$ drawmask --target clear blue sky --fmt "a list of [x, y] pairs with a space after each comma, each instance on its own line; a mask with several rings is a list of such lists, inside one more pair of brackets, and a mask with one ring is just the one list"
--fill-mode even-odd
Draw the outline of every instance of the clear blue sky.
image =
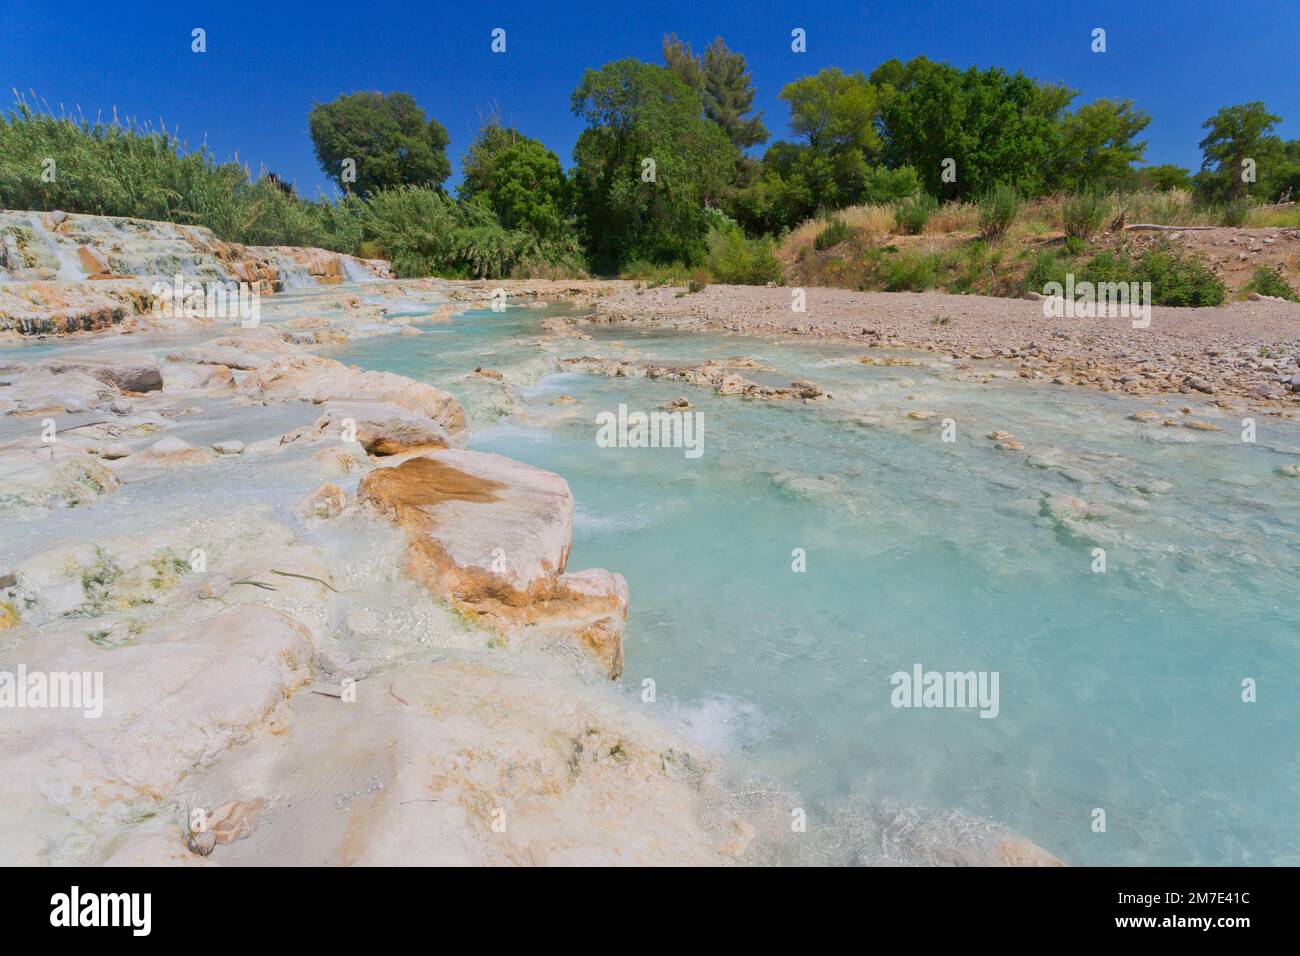
[[[423, 0], [228, 0], [204, 3], [161, 0], [0, 0], [0, 80], [5, 88], [34, 89], [55, 109], [80, 107], [91, 118], [100, 110], [165, 121], [194, 146], [205, 138], [216, 155], [274, 169], [311, 197], [328, 186], [314, 159], [305, 119], [312, 103], [361, 89], [404, 90], [450, 131], [455, 172], [483, 113], [497, 107], [506, 121], [547, 144], [567, 167], [581, 126], [569, 110], [569, 97], [584, 70], [627, 55], [658, 63], [663, 33], [676, 32], [700, 50], [718, 34], [748, 58], [768, 127], [779, 136], [788, 135], [788, 113], [776, 96], [783, 84], [829, 65], [868, 72], [883, 60], [920, 54], [959, 65], [997, 65], [1079, 89], [1077, 104], [1099, 97], [1130, 97], [1152, 114], [1146, 161], [1199, 167], [1200, 124], [1219, 107], [1260, 98], [1282, 119], [1281, 134], [1300, 138], [1300, 2], [1296, 0], [1090, 0], [965, 0], [795, 3], [772, 0], [655, 0], [445, 4]], [[807, 30], [808, 52], [791, 53], [789, 35], [794, 26]], [[507, 53], [490, 53], [490, 33], [495, 26], [507, 30]], [[1107, 29], [1108, 53], [1090, 52], [1092, 28]], [[191, 29], [207, 29], [207, 53], [191, 53]]]

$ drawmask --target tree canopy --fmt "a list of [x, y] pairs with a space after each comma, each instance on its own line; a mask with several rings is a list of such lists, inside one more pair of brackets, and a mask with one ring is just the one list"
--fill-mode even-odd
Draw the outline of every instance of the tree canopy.
[[[1061, 85], [1041, 83], [1019, 72], [1011, 74], [999, 68], [964, 69], [918, 57], [905, 64], [893, 59], [874, 70], [869, 79], [880, 88], [883, 101], [881, 120], [885, 160], [890, 167], [911, 165], [918, 171], [928, 193], [947, 200], [982, 195], [999, 182], [1014, 183], [1023, 194], [1037, 194], [1049, 187], [1060, 145], [1064, 112], [1076, 94]], [[955, 176], [945, 182], [944, 159], [955, 161]]]
[[571, 205], [571, 187], [557, 156], [540, 142], [498, 123], [490, 123], [483, 128], [462, 161], [463, 180], [458, 192], [461, 199], [481, 202], [494, 212], [502, 226], [508, 229], [526, 228], [542, 239], [555, 237], [566, 227]]
[[586, 72], [572, 96], [572, 111], [588, 123], [575, 146], [573, 173], [577, 212], [594, 266], [607, 271], [637, 257], [659, 262], [695, 262], [703, 255], [705, 231], [704, 208], [718, 202], [734, 172], [733, 146], [719, 125], [704, 118], [701, 95], [670, 69], [626, 58]]
[[[425, 186], [440, 189], [452, 170], [446, 154], [449, 138], [445, 128], [435, 120], [428, 119], [412, 97], [405, 93], [357, 92], [339, 97], [330, 103], [315, 104], [309, 114], [308, 123], [317, 159], [323, 171], [344, 189], [367, 196], [378, 190], [405, 185]], [[355, 165], [355, 181], [350, 180], [348, 159]]]

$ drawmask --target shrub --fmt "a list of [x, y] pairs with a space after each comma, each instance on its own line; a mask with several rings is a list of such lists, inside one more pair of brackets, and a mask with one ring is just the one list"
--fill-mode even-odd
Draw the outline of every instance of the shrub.
[[1093, 190], [1088, 190], [1067, 198], [1064, 202], [1062, 210], [1063, 227], [1068, 237], [1082, 240], [1089, 238], [1100, 230], [1110, 210], [1109, 201], [1103, 193]]
[[1228, 202], [1223, 206], [1221, 214], [1221, 221], [1224, 226], [1237, 228], [1243, 226], [1252, 207], [1248, 199], [1236, 199]]
[[395, 273], [402, 278], [434, 275], [452, 277], [503, 277], [530, 262], [563, 258], [576, 252], [576, 247], [567, 249], [562, 243], [544, 245], [528, 230], [506, 230], [491, 211], [473, 202], [458, 203], [444, 194], [426, 187], [404, 186], [375, 193], [368, 199], [367, 233], [375, 239], [392, 262]]
[[863, 188], [865, 201], [872, 204], [887, 204], [897, 202], [917, 195], [921, 189], [921, 180], [915, 169], [909, 165], [892, 170], [882, 167], [872, 168], [865, 177]]
[[885, 265], [885, 287], [887, 291], [904, 291], [923, 292], [935, 286], [940, 262], [939, 256], [931, 253], [913, 255], [902, 255]]
[[713, 278], [707, 270], [697, 268], [691, 274], [687, 284], [687, 291], [690, 293], [697, 293], [708, 287]]
[[766, 237], [752, 239], [746, 238], [738, 227], [725, 228], [711, 228], [707, 238], [707, 252], [704, 265], [718, 282], [733, 284], [763, 285], [769, 282], [779, 283], [782, 279], [782, 268], [774, 253], [774, 242]]
[[839, 217], [832, 217], [824, 228], [819, 232], [814, 240], [814, 246], [817, 251], [823, 251], [849, 239], [857, 232]]
[[1201, 261], [1177, 252], [1166, 243], [1148, 249], [1135, 258], [1127, 248], [1101, 251], [1080, 265], [1073, 256], [1046, 251], [1040, 252], [1025, 276], [1024, 286], [1027, 291], [1042, 292], [1048, 283], [1053, 282], [1066, 286], [1067, 274], [1073, 273], [1076, 288], [1080, 283], [1151, 283], [1152, 304], [1168, 306], [1213, 306], [1223, 303], [1226, 290], [1221, 280]]
[[1154, 304], [1172, 306], [1212, 306], [1222, 304], [1227, 293], [1224, 284], [1209, 266], [1197, 259], [1178, 253], [1166, 245], [1148, 249], [1135, 263], [1135, 281], [1151, 281]]
[[981, 200], [979, 217], [981, 233], [986, 237], [995, 238], [1003, 235], [1013, 223], [1019, 210], [1020, 200], [1018, 193], [1011, 185], [999, 184], [987, 193]]
[[668, 264], [655, 263], [645, 259], [636, 259], [625, 265], [620, 273], [620, 278], [644, 281], [647, 287], [653, 288], [665, 285], [684, 286], [690, 282], [690, 270], [679, 262]]
[[1280, 298], [1295, 302], [1300, 302], [1300, 294], [1290, 284], [1280, 268], [1270, 268], [1263, 266], [1259, 266], [1254, 271], [1252, 278], [1241, 290], [1246, 293], [1256, 292], [1262, 295]]
[[1045, 249], [1037, 254], [1035, 261], [1026, 274], [1024, 284], [1026, 291], [1042, 293], [1047, 284], [1051, 282], [1065, 283], [1065, 277], [1069, 269], [1068, 263], [1054, 252]]
[[932, 213], [936, 210], [938, 205], [935, 199], [927, 194], [923, 193], [912, 198], [904, 200], [895, 206], [895, 222], [900, 232], [911, 235], [918, 235], [923, 233]]

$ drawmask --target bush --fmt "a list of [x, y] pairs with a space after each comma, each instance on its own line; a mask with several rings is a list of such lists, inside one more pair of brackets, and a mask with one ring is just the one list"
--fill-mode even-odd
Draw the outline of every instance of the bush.
[[1043, 292], [1049, 281], [1066, 286], [1067, 274], [1073, 274], [1076, 288], [1080, 283], [1151, 282], [1152, 304], [1167, 306], [1210, 306], [1222, 304], [1226, 293], [1225, 286], [1209, 267], [1197, 259], [1178, 253], [1166, 244], [1150, 248], [1135, 258], [1127, 248], [1101, 251], [1082, 264], [1070, 256], [1044, 251], [1039, 253], [1026, 275], [1024, 285], [1027, 291]]
[[1221, 221], [1224, 226], [1236, 228], [1243, 226], [1250, 211], [1251, 205], [1248, 199], [1237, 199], [1226, 202], [1222, 209]]
[[889, 204], [916, 196], [921, 190], [921, 180], [915, 169], [909, 165], [892, 170], [882, 167], [872, 168], [864, 178], [863, 199], [868, 204]]
[[1004, 235], [1014, 221], [1019, 210], [1020, 200], [1018, 193], [1011, 185], [999, 184], [982, 198], [980, 204], [980, 231], [985, 237], [994, 238]]
[[1054, 252], [1045, 250], [1037, 254], [1035, 261], [1026, 274], [1024, 284], [1026, 291], [1042, 293], [1049, 282], [1057, 282], [1064, 286], [1066, 274], [1069, 270], [1069, 264]]
[[1252, 278], [1241, 290], [1246, 293], [1256, 292], [1262, 295], [1280, 298], [1295, 302], [1300, 302], [1300, 294], [1287, 280], [1280, 267], [1274, 268], [1259, 266], [1254, 271]]
[[663, 286], [688, 286], [692, 270], [679, 262], [665, 264], [652, 262], [646, 259], [637, 259], [627, 264], [620, 273], [620, 278], [643, 281], [648, 289]]
[[576, 271], [581, 269], [575, 242], [559, 240], [542, 244], [530, 230], [505, 230], [490, 210], [473, 202], [459, 203], [442, 193], [426, 187], [406, 186], [374, 193], [369, 199], [366, 230], [391, 259], [395, 273], [402, 278], [434, 275], [457, 278], [496, 278], [508, 276], [518, 270], [535, 271], [539, 262], [569, 262]]
[[1088, 190], [1067, 198], [1063, 203], [1062, 214], [1064, 231], [1068, 237], [1082, 240], [1090, 238], [1100, 230], [1110, 210], [1109, 200], [1102, 192]]
[[709, 286], [713, 278], [708, 271], [704, 269], [696, 269], [691, 274], [687, 284], [687, 291], [690, 293], [696, 293], [702, 291]]
[[730, 284], [764, 285], [769, 282], [780, 283], [783, 276], [782, 268], [774, 253], [774, 242], [767, 237], [748, 239], [738, 227], [720, 228], [712, 227], [708, 233], [705, 266], [717, 281]]
[[832, 217], [814, 239], [814, 246], [817, 251], [823, 251], [832, 247], [853, 237], [857, 231], [850, 226], [840, 217]]
[[923, 292], [935, 286], [940, 262], [939, 255], [924, 253], [917, 255], [903, 255], [885, 265], [885, 287], [887, 291], [902, 291]]
[[927, 194], [923, 193], [912, 198], [904, 200], [896, 205], [894, 212], [896, 225], [900, 232], [911, 235], [918, 235], [923, 233], [932, 213], [936, 210], [938, 205], [935, 199]]
[[1136, 261], [1134, 281], [1151, 281], [1154, 304], [1172, 306], [1213, 306], [1222, 304], [1227, 289], [1212, 269], [1199, 260], [1178, 253], [1166, 245], [1149, 249]]

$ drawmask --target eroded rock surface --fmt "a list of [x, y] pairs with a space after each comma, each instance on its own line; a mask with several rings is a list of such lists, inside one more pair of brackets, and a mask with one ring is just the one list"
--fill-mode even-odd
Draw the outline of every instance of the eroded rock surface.
[[358, 499], [408, 532], [407, 570], [439, 597], [481, 618], [505, 635], [551, 638], [573, 634], [580, 645], [595, 655], [612, 678], [622, 673], [621, 637], [627, 614], [628, 590], [622, 575], [596, 570], [565, 574], [572, 538], [573, 500], [567, 482], [560, 476], [496, 455], [464, 450], [447, 450], [414, 457], [397, 466], [372, 470], [359, 484]]

